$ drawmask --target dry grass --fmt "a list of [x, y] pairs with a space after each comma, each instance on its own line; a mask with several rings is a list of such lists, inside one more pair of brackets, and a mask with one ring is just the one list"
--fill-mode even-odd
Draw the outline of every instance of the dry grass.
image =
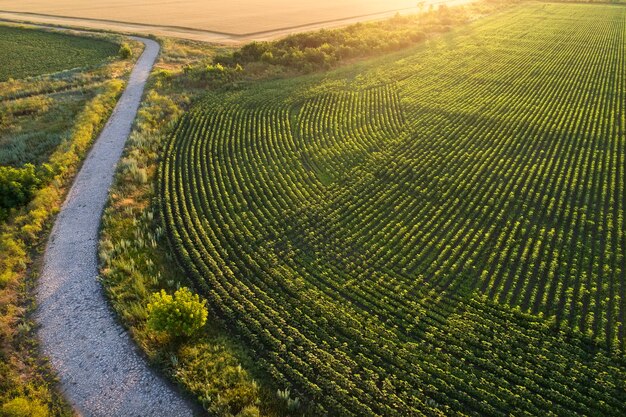
[[129, 1], [125, 0], [107, 0], [96, 2], [89, 0], [60, 0], [53, 2], [49, 0], [32, 0], [28, 1], [0, 0], [0, 10], [7, 11], [49, 14], [49, 15], [128, 22], [162, 26], [175, 26], [196, 29], [238, 34], [243, 34], [273, 30], [337, 19], [342, 19], [406, 8], [414, 8], [417, 12], [417, 0], [319, 0], [314, 2], [299, 0], [236, 0], [232, 1], [204, 0], [176, 0], [157, 2], [146, 0]]

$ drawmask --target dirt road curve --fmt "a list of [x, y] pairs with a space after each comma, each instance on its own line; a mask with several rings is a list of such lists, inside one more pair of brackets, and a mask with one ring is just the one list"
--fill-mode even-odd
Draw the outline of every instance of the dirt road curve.
[[136, 64], [123, 95], [76, 178], [53, 228], [45, 253], [43, 269], [38, 284], [37, 296], [38, 302], [37, 320], [40, 325], [39, 335], [43, 351], [58, 374], [64, 393], [81, 416], [192, 416], [192, 409], [170, 386], [149, 368], [125, 330], [119, 325], [109, 307], [98, 278], [97, 246], [101, 215], [106, 202], [116, 165], [121, 155], [141, 100], [144, 87], [159, 51], [159, 44], [151, 40], [136, 38], [147, 46]]

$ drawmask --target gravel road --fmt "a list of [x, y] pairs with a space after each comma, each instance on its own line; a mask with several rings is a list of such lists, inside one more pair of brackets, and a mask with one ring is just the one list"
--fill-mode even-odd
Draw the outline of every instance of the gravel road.
[[45, 252], [43, 270], [38, 282], [37, 297], [38, 303], [37, 318], [43, 353], [49, 358], [60, 379], [62, 390], [80, 416], [193, 416], [192, 408], [170, 385], [151, 370], [129, 336], [117, 321], [108, 304], [98, 278], [97, 247], [101, 217], [117, 163], [121, 155], [139, 106], [145, 85], [159, 51], [159, 43], [148, 39], [133, 38], [144, 43], [146, 48], [134, 67], [127, 86], [112, 115], [85, 161], [56, 220]]

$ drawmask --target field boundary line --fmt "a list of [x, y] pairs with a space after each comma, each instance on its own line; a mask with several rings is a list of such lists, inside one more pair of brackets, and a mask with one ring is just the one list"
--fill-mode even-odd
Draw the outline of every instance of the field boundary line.
[[[30, 12], [23, 12], [7, 10], [0, 10], [0, 20], [16, 22], [17, 20], [5, 16], [26, 17], [42, 19], [33, 23], [44, 23], [51, 20], [59, 21], [59, 25], [70, 27], [72, 21], [79, 25], [100, 24], [113, 26], [109, 28], [83, 26], [76, 26], [77, 28], [103, 30], [114, 32], [126, 31], [130, 32], [140, 29], [144, 29], [145, 34], [154, 34], [160, 32], [165, 35], [169, 36], [214, 42], [224, 42], [239, 43], [256, 40], [269, 40], [294, 33], [318, 30], [326, 27], [333, 28], [353, 24], [359, 22], [382, 20], [392, 17], [396, 13], [411, 11], [418, 12], [417, 6], [408, 8], [399, 8], [378, 12], [332, 19], [328, 19], [295, 25], [242, 33], [228, 32], [174, 25], [164, 25], [107, 19], [79, 17]], [[444, 3], [451, 6], [470, 2], [473, 0], [434, 0], [424, 4], [436, 6]], [[22, 21], [26, 23], [31, 23], [27, 20]]]

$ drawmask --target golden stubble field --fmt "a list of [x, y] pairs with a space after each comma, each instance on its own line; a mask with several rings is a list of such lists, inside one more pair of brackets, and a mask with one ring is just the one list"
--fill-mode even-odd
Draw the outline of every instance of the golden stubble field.
[[101, 1], [85, 0], [0, 0], [0, 11], [31, 13], [86, 19], [93, 19], [161, 26], [178, 27], [199, 30], [221, 32], [240, 35], [308, 25], [331, 20], [344, 19], [387, 12], [402, 9], [417, 9], [417, 0], [270, 0], [156, 0], [105, 0]]

